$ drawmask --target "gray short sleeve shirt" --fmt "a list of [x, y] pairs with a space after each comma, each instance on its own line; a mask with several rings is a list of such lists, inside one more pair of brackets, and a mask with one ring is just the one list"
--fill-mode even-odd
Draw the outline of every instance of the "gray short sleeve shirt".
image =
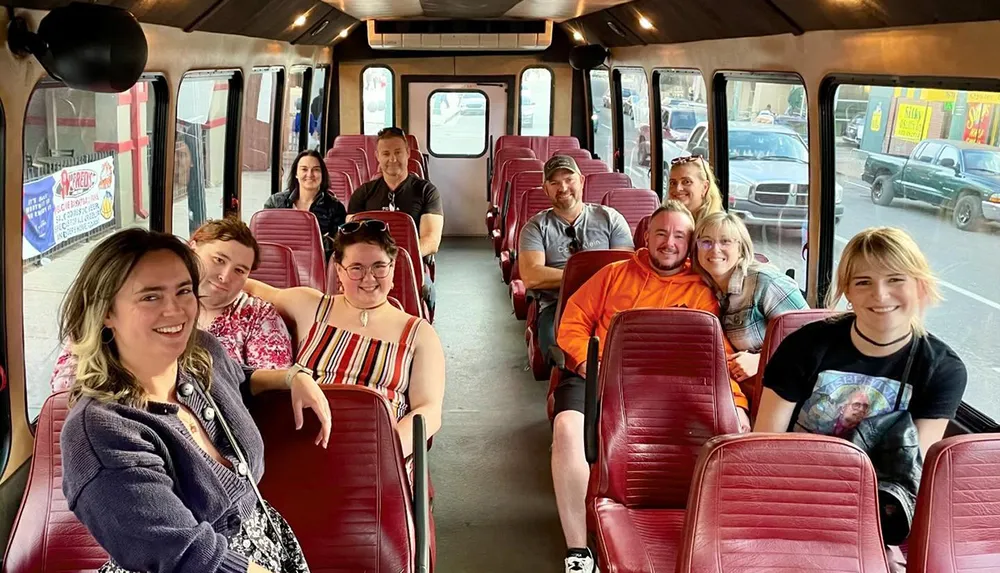
[[[586, 204], [582, 212], [572, 225], [581, 243], [582, 250], [609, 249], [629, 249], [634, 248], [631, 231], [627, 222], [621, 214], [612, 208], [601, 205]], [[549, 267], [563, 269], [570, 255], [571, 238], [566, 231], [570, 224], [561, 218], [551, 208], [537, 214], [528, 221], [521, 231], [518, 252], [535, 251], [545, 252], [545, 265]], [[558, 295], [558, 289], [537, 291], [540, 305], [544, 308], [556, 302]]]

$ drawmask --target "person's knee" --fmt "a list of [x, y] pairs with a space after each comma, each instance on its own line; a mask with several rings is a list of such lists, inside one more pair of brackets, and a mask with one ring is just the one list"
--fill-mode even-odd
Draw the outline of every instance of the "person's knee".
[[582, 413], [572, 410], [567, 410], [556, 415], [553, 424], [553, 455], [559, 455], [580, 453], [582, 456], [584, 436], [584, 417]]

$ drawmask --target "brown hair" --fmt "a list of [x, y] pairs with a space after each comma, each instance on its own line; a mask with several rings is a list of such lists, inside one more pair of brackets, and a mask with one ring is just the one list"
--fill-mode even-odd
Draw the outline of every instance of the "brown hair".
[[[361, 224], [357, 230], [346, 234], [339, 230], [333, 240], [332, 257], [337, 264], [342, 263], [346, 248], [352, 245], [361, 243], [375, 245], [381, 248], [391, 260], [395, 260], [398, 253], [398, 247], [388, 229], [388, 223], [385, 231], [376, 231], [361, 223], [370, 219], [357, 219], [351, 222]], [[414, 265], [418, 265], [420, 261], [414, 261]]]
[[253, 253], [253, 260], [251, 271], [256, 270], [260, 262], [260, 247], [248, 226], [235, 216], [228, 216], [222, 219], [207, 221], [194, 232], [190, 239], [194, 244], [199, 244], [217, 241], [234, 241], [252, 249]]
[[405, 133], [402, 128], [396, 127], [386, 127], [379, 131], [376, 137], [376, 141], [381, 141], [395, 138], [402, 139], [409, 146], [409, 142]]

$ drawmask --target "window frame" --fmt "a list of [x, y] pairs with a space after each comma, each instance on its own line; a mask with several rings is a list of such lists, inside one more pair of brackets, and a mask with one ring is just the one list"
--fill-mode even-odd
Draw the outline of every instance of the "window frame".
[[[427, 131], [427, 142], [428, 152], [431, 157], [446, 159], [452, 158], [457, 159], [474, 159], [481, 158], [489, 152], [490, 122], [489, 96], [482, 89], [464, 88], [441, 88], [432, 90], [427, 99], [426, 115]], [[483, 117], [484, 127], [483, 149], [477, 154], [439, 154], [434, 152], [433, 145], [433, 133], [431, 123], [431, 103], [435, 95], [440, 93], [457, 93], [461, 94], [474, 93], [479, 94], [483, 97], [486, 104]]]
[[[625, 120], [622, 73], [628, 73], [641, 72], [646, 85], [647, 106], [649, 101], [650, 84], [648, 75], [645, 69], [639, 66], [622, 66], [612, 68], [612, 101], [618, 104], [612, 115], [613, 121], [613, 149], [614, 159], [613, 171], [625, 173], [624, 130]], [[635, 109], [631, 118], [634, 122]]]
[[[653, 68], [650, 77], [649, 88], [651, 93], [650, 130], [650, 139], [651, 187], [662, 200], [665, 192], [663, 181], [664, 169], [662, 158], [663, 154], [663, 119], [661, 110], [663, 106], [660, 84], [661, 75], [680, 75], [697, 76], [701, 78], [707, 101], [709, 95], [708, 84], [702, 71], [697, 68]], [[708, 124], [706, 133], [710, 130], [713, 122], [711, 115], [707, 113], [706, 120]], [[693, 138], [695, 130], [691, 130]]]
[[547, 133], [546, 136], [552, 136], [554, 128], [554, 105], [555, 83], [555, 75], [554, 71], [551, 67], [542, 65], [533, 65], [523, 68], [518, 77], [517, 88], [517, 134], [521, 136], [522, 124], [521, 94], [523, 89], [523, 79], [526, 72], [533, 69], [540, 69], [548, 71], [550, 77], [549, 86], [549, 112]]
[[[327, 150], [326, 141], [328, 114], [328, 105], [330, 98], [330, 85], [332, 74], [332, 67], [328, 64], [313, 66], [310, 79], [314, 81], [317, 71], [323, 70], [324, 75], [323, 85], [319, 87], [323, 92], [324, 96], [322, 102], [321, 117], [319, 123], [319, 133], [317, 150], [323, 156]], [[310, 123], [312, 118], [311, 102], [312, 96], [312, 81], [310, 81], [310, 108], [309, 117]], [[308, 145], [308, 130], [306, 130], [306, 145]]]
[[[272, 113], [275, 120], [272, 124], [271, 137], [271, 185], [272, 195], [281, 190], [281, 171], [282, 126], [284, 103], [285, 77], [286, 71], [284, 66], [256, 66], [251, 69], [251, 74], [276, 72], [275, 92]], [[242, 181], [241, 179], [240, 194], [240, 206], [238, 210], [242, 211]], [[243, 135], [241, 125], [241, 141]]]
[[[818, 255], [818, 274], [817, 287], [823, 287], [818, 291], [822, 301], [829, 287], [833, 269], [833, 232], [822, 232], [826, 229], [834, 229], [834, 190], [836, 182], [836, 137], [834, 109], [836, 93], [841, 85], [865, 85], [875, 87], [937, 89], [963, 91], [980, 91], [1000, 93], [1000, 80], [993, 78], [962, 77], [946, 78], [927, 76], [898, 76], [832, 73], [824, 77], [820, 85], [819, 96], [819, 116], [821, 163], [821, 204], [820, 249]], [[963, 400], [951, 424], [970, 433], [1000, 432], [1000, 421], [994, 420]], [[945, 435], [951, 435], [950, 429]]]
[[[596, 71], [605, 71], [608, 75], [608, 85], [610, 91], [611, 85], [611, 70], [606, 65], [602, 65], [585, 71], [585, 82], [588, 104], [587, 115], [588, 119], [587, 121], [589, 128], [587, 135], [587, 139], [589, 144], [589, 150], [592, 155], [596, 154], [596, 140], [595, 136], [599, 123], [595, 124], [594, 117], [594, 111], [597, 107], [593, 91], [592, 74]], [[611, 104], [612, 123], [614, 115], [614, 98], [612, 93]], [[602, 158], [601, 161], [608, 162], [608, 158]], [[612, 159], [614, 154], [612, 138]], [[603, 100], [603, 94], [599, 97]]]
[[368, 64], [362, 68], [359, 77], [359, 103], [360, 101], [359, 118], [360, 126], [359, 133], [369, 135], [365, 133], [365, 116], [364, 79], [366, 71], [373, 68], [380, 68], [388, 70], [391, 78], [391, 84], [390, 97], [387, 101], [387, 105], [391, 105], [393, 122], [389, 127], [395, 126], [396, 120], [396, 107], [395, 103], [397, 82], [396, 72], [391, 66], [384, 64]]
[[[304, 95], [299, 109], [300, 119], [300, 127], [297, 148], [294, 150], [296, 155], [305, 150], [308, 143], [308, 120], [309, 116], [306, 103], [306, 99], [311, 93], [312, 67], [307, 65], [296, 65], [291, 67], [289, 72], [290, 76], [300, 72], [303, 76], [301, 90]], [[286, 118], [293, 116], [289, 113], [293, 108], [289, 107], [295, 104], [289, 94], [287, 98], [288, 107], [284, 109], [282, 121]], [[289, 76], [289, 80], [285, 86], [286, 90], [291, 90], [291, 81]], [[305, 114], [305, 121], [301, 118]], [[307, 112], [303, 115], [303, 110]], [[292, 129], [291, 125], [288, 129]], [[302, 126], [306, 126], [305, 130]]]

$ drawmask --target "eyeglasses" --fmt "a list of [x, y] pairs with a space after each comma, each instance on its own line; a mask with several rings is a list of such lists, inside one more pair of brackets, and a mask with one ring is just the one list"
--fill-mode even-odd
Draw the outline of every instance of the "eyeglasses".
[[569, 247], [570, 254], [574, 254], [582, 250], [582, 245], [577, 236], [575, 227], [569, 226], [565, 228], [565, 233], [571, 240]]
[[371, 232], [382, 233], [388, 232], [388, 224], [382, 220], [376, 219], [366, 219], [359, 221], [352, 221], [344, 224], [339, 228], [339, 232], [344, 235], [352, 234], [362, 229], [364, 229]]
[[389, 134], [405, 138], [405, 132], [401, 128], [397, 127], [386, 127], [381, 130], [377, 133], [377, 137], [380, 138], [384, 136]]
[[380, 262], [370, 266], [354, 265], [347, 267], [340, 265], [345, 271], [350, 279], [354, 281], [360, 281], [364, 279], [366, 275], [370, 272], [375, 279], [383, 279], [387, 277], [394, 264], [393, 262], [385, 263]]
[[726, 249], [738, 244], [737, 240], [730, 238], [725, 238], [717, 240], [706, 238], [699, 238], [696, 242], [698, 249], [704, 251], [709, 251], [716, 245], [720, 245], [720, 248]]

